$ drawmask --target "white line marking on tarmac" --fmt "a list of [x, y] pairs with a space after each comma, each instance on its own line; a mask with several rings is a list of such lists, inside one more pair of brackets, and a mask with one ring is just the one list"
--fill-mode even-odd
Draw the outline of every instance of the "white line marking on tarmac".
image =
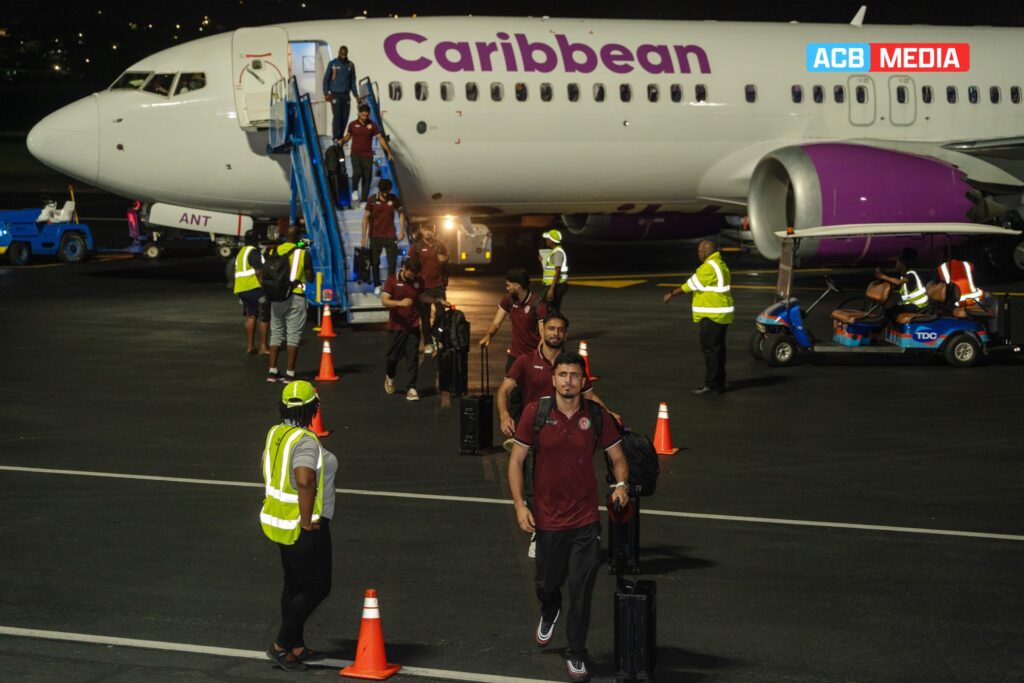
[[[822, 521], [713, 514], [650, 509], [642, 509], [641, 514], [655, 516], [700, 519], [718, 521], [844, 529], [986, 539], [1024, 542], [1024, 535], [878, 525]], [[219, 486], [262, 488], [263, 484], [252, 482], [187, 478], [146, 475], [10, 466], [0, 465], [0, 471], [79, 476]], [[336, 488], [337, 493], [352, 495], [503, 505], [512, 505], [512, 500], [478, 497], [383, 491], [376, 491]]]
[[[17, 637], [31, 638], [156, 650], [259, 660], [271, 663], [265, 652], [181, 643], [168, 642], [43, 630], [0, 626], [0, 634]], [[403, 666], [399, 674], [462, 681], [469, 681], [481, 683], [552, 683], [543, 679], [530, 679], [518, 677]], [[338, 669], [352, 664], [352, 660], [327, 659], [309, 664], [312, 666]]]

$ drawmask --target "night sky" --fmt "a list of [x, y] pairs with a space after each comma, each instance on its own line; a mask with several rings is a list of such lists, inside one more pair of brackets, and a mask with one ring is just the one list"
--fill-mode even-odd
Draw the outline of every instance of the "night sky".
[[[863, 0], [817, 1], [800, 0], [754, 3], [736, 0], [663, 2], [651, 3], [630, 1], [504, 2], [441, 1], [429, 2], [333, 2], [326, 0], [246, 0], [146, 2], [117, 2], [107, 1], [48, 4], [27, 0], [7, 0], [0, 16], [0, 86], [7, 96], [22, 99], [23, 110], [0, 112], [0, 131], [20, 130], [38, 109], [55, 110], [53, 95], [45, 94], [49, 107], [37, 95], [52, 92], [53, 85], [64, 86], [59, 99], [69, 101], [110, 84], [128, 66], [146, 55], [182, 42], [244, 26], [303, 20], [344, 18], [365, 14], [370, 17], [455, 15], [558, 16], [692, 20], [714, 19], [759, 21], [850, 22]], [[867, 23], [886, 24], [916, 23], [962, 25], [1024, 26], [1024, 0], [1002, 0], [974, 2], [888, 2], [868, 4]]]

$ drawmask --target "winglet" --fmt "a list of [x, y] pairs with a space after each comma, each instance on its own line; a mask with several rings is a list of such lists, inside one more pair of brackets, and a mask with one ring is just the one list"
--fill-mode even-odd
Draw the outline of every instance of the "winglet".
[[859, 9], [855, 16], [850, 23], [852, 26], [861, 27], [863, 24], [867, 9], [867, 5], [862, 5]]

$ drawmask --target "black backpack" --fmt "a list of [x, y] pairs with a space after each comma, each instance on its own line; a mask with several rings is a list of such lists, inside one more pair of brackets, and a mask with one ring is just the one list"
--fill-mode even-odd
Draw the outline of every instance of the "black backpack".
[[[658, 477], [660, 472], [660, 466], [658, 456], [652, 443], [646, 435], [634, 432], [617, 423], [616, 426], [622, 438], [621, 443], [629, 465], [629, 482], [631, 495], [649, 496], [654, 494]], [[610, 459], [606, 456], [607, 469], [606, 480], [609, 485], [616, 483]]]
[[291, 265], [290, 260], [291, 251], [286, 255], [280, 255], [275, 251], [270, 255], [266, 256], [261, 269], [261, 275], [262, 289], [270, 301], [279, 302], [287, 300], [296, 284], [290, 278]]
[[470, 344], [470, 328], [463, 311], [454, 309], [447, 309], [444, 314], [443, 319], [440, 324], [436, 323], [432, 332], [435, 339], [446, 349], [460, 351], [468, 349]]

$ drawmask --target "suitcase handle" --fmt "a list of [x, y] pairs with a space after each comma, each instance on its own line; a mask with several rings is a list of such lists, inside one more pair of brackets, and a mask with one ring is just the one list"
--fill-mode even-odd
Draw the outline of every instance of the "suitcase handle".
[[489, 363], [488, 346], [481, 346], [481, 394], [490, 394]]

